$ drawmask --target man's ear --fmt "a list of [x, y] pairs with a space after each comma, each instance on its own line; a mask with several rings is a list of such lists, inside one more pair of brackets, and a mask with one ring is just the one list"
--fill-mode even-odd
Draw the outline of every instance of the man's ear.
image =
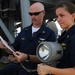
[[73, 19], [75, 19], [75, 13], [72, 14]]
[[45, 15], [45, 11], [43, 11], [44, 17]]

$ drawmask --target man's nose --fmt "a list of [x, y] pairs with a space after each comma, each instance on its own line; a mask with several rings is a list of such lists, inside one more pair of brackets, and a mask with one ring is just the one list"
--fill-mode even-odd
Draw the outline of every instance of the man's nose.
[[32, 16], [33, 17], [35, 17], [34, 13]]

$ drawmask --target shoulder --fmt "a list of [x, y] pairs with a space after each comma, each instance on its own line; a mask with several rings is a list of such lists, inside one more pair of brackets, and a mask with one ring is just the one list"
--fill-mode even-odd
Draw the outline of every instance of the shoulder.
[[21, 30], [21, 33], [28, 31], [30, 28], [30, 26], [28, 26], [24, 28]]
[[30, 27], [31, 26], [26, 26], [28, 27], [23, 28], [20, 33], [19, 33], [17, 37], [25, 36], [25, 34], [29, 31]]
[[45, 31], [49, 33], [55, 33], [53, 30], [46, 26], [45, 27]]
[[44, 27], [46, 34], [47, 35], [51, 37], [52, 35], [52, 37], [56, 37], [56, 35], [54, 31], [46, 26], [45, 25], [45, 29]]

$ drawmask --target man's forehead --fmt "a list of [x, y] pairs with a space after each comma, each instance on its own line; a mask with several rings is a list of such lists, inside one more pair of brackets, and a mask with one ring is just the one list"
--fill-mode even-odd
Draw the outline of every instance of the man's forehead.
[[39, 7], [31, 7], [29, 11], [31, 12], [35, 12], [42, 11]]
[[33, 4], [30, 6], [29, 12], [30, 11], [34, 11], [32, 12], [36, 11], [40, 11], [44, 10], [44, 7], [42, 3], [37, 2]]
[[34, 3], [30, 6], [32, 7], [33, 6], [43, 6], [43, 4], [38, 2]]

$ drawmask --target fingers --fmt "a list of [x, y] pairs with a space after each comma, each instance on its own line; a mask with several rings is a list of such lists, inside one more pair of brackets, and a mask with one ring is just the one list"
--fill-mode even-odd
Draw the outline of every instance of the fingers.
[[20, 55], [20, 52], [16, 51], [17, 52], [13, 52], [13, 54], [16, 58], [17, 57]]
[[24, 60], [25, 60], [26, 56], [27, 55], [18, 51], [14, 52], [13, 53], [13, 54], [16, 58], [18, 62], [20, 62]]
[[39, 69], [41, 66], [45, 66], [45, 64], [41, 63], [42, 64], [38, 64]]
[[37, 68], [37, 71], [38, 75], [42, 75], [41, 74]]
[[41, 74], [40, 65], [42, 64], [38, 64], [37, 70], [38, 74], [39, 75], [43, 75]]
[[13, 54], [15, 57], [17, 61], [17, 62], [21, 62], [21, 61], [20, 57], [19, 52], [13, 52]]
[[38, 64], [37, 69], [38, 74], [41, 75], [46, 75], [44, 67], [45, 67], [45, 64], [41, 63], [42, 64]]
[[21, 52], [17, 51], [14, 53], [21, 54]]
[[9, 55], [8, 58], [8, 60], [13, 61], [17, 60], [16, 59], [13, 55]]
[[0, 47], [1, 49], [5, 49], [6, 48], [2, 42], [1, 40], [0, 43]]

